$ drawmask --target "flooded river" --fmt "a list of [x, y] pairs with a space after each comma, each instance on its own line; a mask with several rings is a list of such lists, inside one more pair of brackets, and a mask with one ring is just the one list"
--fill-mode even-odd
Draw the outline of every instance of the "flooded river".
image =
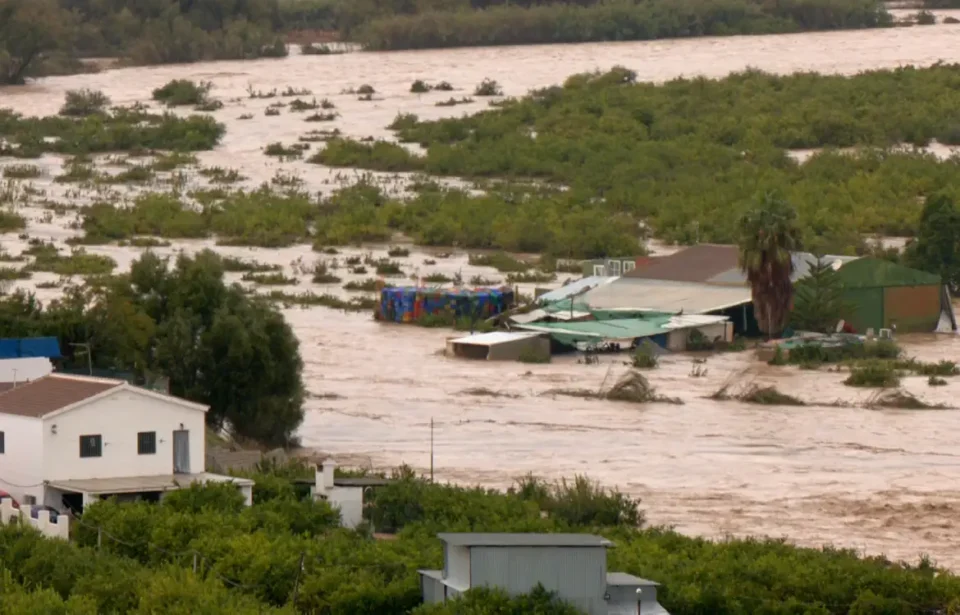
[[[451, 360], [438, 354], [450, 332], [377, 324], [367, 316], [316, 308], [285, 310], [302, 343], [310, 408], [301, 432], [304, 443], [354, 463], [384, 468], [405, 462], [425, 471], [430, 465], [430, 422], [434, 421], [436, 475], [439, 479], [504, 487], [528, 471], [552, 479], [582, 473], [641, 498], [650, 522], [674, 525], [683, 532], [708, 536], [770, 534], [813, 546], [829, 543], [911, 560], [926, 552], [942, 565], [960, 569], [955, 537], [960, 514], [960, 459], [956, 444], [960, 410], [880, 411], [831, 405], [836, 401], [863, 402], [868, 394], [842, 385], [843, 374], [768, 368], [747, 353], [707, 358], [704, 376], [695, 377], [690, 356], [668, 356], [650, 378], [662, 393], [683, 398], [685, 405], [633, 405], [544, 395], [551, 388], [597, 389], [627, 369], [614, 358], [587, 367], [565, 358], [551, 365], [492, 364]], [[100, 74], [47, 79], [27, 87], [0, 89], [0, 105], [29, 114], [56, 113], [66, 90], [82, 87], [104, 90], [117, 105], [149, 100], [151, 90], [174, 78], [207, 79], [226, 106], [214, 115], [229, 127], [222, 147], [200, 155], [203, 164], [240, 169], [251, 185], [270, 179], [279, 169], [300, 175], [312, 190], [326, 190], [353, 173], [336, 172], [297, 161], [281, 163], [261, 153], [268, 142], [291, 142], [311, 128], [336, 128], [353, 137], [388, 137], [385, 127], [399, 111], [431, 118], [481, 110], [485, 102], [445, 109], [434, 105], [451, 93], [410, 94], [412, 80], [449, 81], [466, 95], [485, 77], [498, 79], [508, 96], [560, 82], [571, 73], [621, 64], [637, 71], [639, 78], [656, 81], [699, 74], [715, 76], [750, 67], [779, 72], [803, 70], [849, 73], [868, 69], [960, 61], [960, 26], [940, 26], [780, 36], [712, 38], [652, 42], [356, 54], [114, 70]], [[341, 117], [328, 124], [304, 124], [302, 115], [263, 116], [269, 100], [247, 98], [247, 87], [263, 90], [304, 87], [335, 102]], [[730, 378], [775, 384], [783, 391], [820, 404], [801, 408], [762, 407], [704, 399]], [[955, 336], [927, 336], [908, 341], [909, 352], [927, 360], [958, 357], [960, 342]], [[216, 248], [222, 252], [289, 266], [296, 258], [315, 259], [307, 246], [282, 250]], [[42, 210], [29, 208], [31, 236], [63, 240], [72, 234], [68, 219], [44, 219]], [[904, 386], [929, 402], [957, 403], [959, 383], [931, 389], [924, 378], [907, 378]], [[428, 269], [474, 275], [461, 254]], [[111, 255], [125, 268], [138, 251], [107, 245], [90, 251]], [[365, 102], [341, 92], [365, 84], [376, 87], [375, 101]], [[212, 246], [214, 242], [181, 242], [164, 252]], [[42, 163], [49, 175], [59, 172], [59, 160], [47, 157]], [[422, 270], [426, 255], [416, 254], [403, 260]], [[476, 396], [463, 391], [484, 386], [498, 395]], [[23, 246], [13, 235], [2, 242], [13, 253]], [[39, 273], [28, 286], [54, 279]], [[41, 298], [55, 296], [56, 289], [40, 289]], [[303, 275], [298, 291], [312, 287]]]

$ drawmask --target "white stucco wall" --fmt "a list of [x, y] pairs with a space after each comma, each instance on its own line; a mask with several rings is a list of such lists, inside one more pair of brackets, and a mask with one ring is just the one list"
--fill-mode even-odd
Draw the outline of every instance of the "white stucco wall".
[[42, 423], [41, 419], [4, 414], [0, 414], [0, 431], [4, 432], [5, 453], [0, 456], [0, 490], [6, 491], [23, 503], [25, 495], [31, 495], [37, 498], [38, 504], [43, 502], [43, 486], [33, 486], [43, 482], [43, 473], [41, 439]]
[[332, 507], [339, 509], [341, 517], [341, 526], [348, 528], [356, 528], [363, 520], [362, 514], [363, 510], [363, 489], [358, 487], [335, 487], [327, 490], [327, 500]]
[[[62, 414], [43, 419], [43, 477], [48, 480], [61, 480], [173, 474], [173, 432], [181, 427], [189, 431], [190, 445], [190, 473], [203, 473], [205, 466], [205, 412], [130, 389], [120, 389], [104, 397]], [[102, 435], [102, 457], [80, 458], [80, 435]], [[151, 455], [137, 455], [137, 433], [156, 431], [156, 453]], [[52, 425], [56, 425], [56, 434], [52, 433]]]
[[10, 383], [12, 382], [21, 383], [33, 380], [49, 375], [54, 370], [51, 361], [47, 358], [30, 357], [28, 358], [20, 358], [0, 360], [0, 382]]

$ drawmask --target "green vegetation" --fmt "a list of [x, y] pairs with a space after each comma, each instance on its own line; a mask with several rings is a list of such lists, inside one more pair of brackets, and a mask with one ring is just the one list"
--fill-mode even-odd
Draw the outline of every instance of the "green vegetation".
[[[212, 149], [221, 139], [225, 128], [209, 117], [196, 115], [183, 118], [170, 114], [151, 114], [140, 108], [116, 108], [110, 112], [78, 118], [61, 117], [28, 118], [0, 108], [0, 155], [10, 155], [23, 158], [37, 157], [46, 152], [78, 155], [107, 152], [146, 150], [168, 150], [191, 151]], [[4, 146], [3, 140], [10, 142]]]
[[[722, 3], [688, 2], [681, 5], [665, 0], [642, 2], [619, 0], [608, 2], [585, 0], [574, 3], [542, 1], [509, 2], [451, 1], [427, 5], [441, 10], [408, 11], [374, 20], [358, 30], [358, 40], [368, 48], [381, 50], [422, 48], [583, 42], [592, 41], [646, 40], [676, 37], [758, 34], [849, 28], [877, 27], [892, 24], [892, 18], [880, 4], [866, 0], [852, 0], [831, 4], [830, 10], [810, 10], [810, 6], [802, 2], [767, 4], [745, 0], [728, 0]], [[463, 10], [470, 7], [484, 10]]]
[[103, 113], [110, 106], [110, 100], [103, 92], [87, 89], [82, 89], [78, 90], [68, 90], [65, 96], [65, 101], [59, 112], [62, 116], [81, 117]]
[[767, 194], [758, 206], [744, 213], [740, 219], [739, 252], [739, 263], [751, 288], [755, 317], [760, 330], [769, 337], [778, 335], [785, 327], [789, 319], [794, 288], [791, 279], [793, 268], [792, 253], [800, 249], [796, 210], [788, 203], [773, 194]]
[[153, 99], [169, 106], [202, 105], [208, 101], [208, 96], [213, 84], [209, 82], [196, 82], [184, 79], [175, 79], [160, 88], [155, 89], [152, 94]]
[[857, 363], [851, 367], [850, 374], [844, 382], [847, 386], [862, 387], [872, 387], [893, 388], [899, 386], [900, 380], [900, 373], [891, 362], [873, 360]]
[[0, 209], [0, 232], [9, 232], [19, 230], [26, 228], [26, 219], [19, 214], [11, 210], [5, 209]]
[[450, 107], [459, 105], [464, 104], [470, 104], [474, 102], [473, 98], [465, 97], [458, 98], [452, 97], [446, 100], [436, 102], [434, 106], [441, 107]]
[[[720, 80], [682, 79], [660, 84], [636, 83], [628, 69], [570, 77], [563, 87], [546, 88], [496, 109], [465, 117], [421, 122], [397, 132], [402, 141], [424, 145], [428, 153], [418, 157], [397, 144], [334, 139], [316, 158], [322, 164], [467, 177], [533, 178], [537, 187], [499, 184], [480, 197], [456, 191], [425, 191], [411, 200], [409, 211], [396, 213], [389, 205], [377, 216], [382, 224], [405, 231], [422, 244], [504, 248], [579, 258], [638, 250], [637, 222], [644, 221], [659, 238], [684, 243], [698, 240], [730, 244], [738, 240], [738, 218], [770, 191], [796, 207], [801, 244], [813, 251], [848, 254], [866, 249], [862, 233], [910, 235], [918, 231], [921, 209], [917, 197], [954, 192], [958, 158], [942, 161], [930, 154], [902, 149], [877, 149], [904, 143], [921, 145], [946, 136], [960, 123], [960, 98], [956, 66], [869, 72], [850, 77], [803, 74], [775, 76], [749, 70]], [[789, 156], [786, 149], [827, 147], [801, 165]], [[868, 146], [854, 154], [833, 149], [857, 145]]]
[[30, 269], [26, 267], [19, 268], [11, 267], [0, 267], [0, 282], [30, 279], [32, 277], [32, 273]]
[[[550, 532], [566, 531], [600, 533], [617, 545], [608, 551], [608, 568], [658, 581], [658, 599], [673, 615], [745, 615], [750, 614], [861, 615], [880, 613], [948, 612], [960, 597], [960, 578], [933, 567], [926, 558], [914, 566], [834, 548], [810, 549], [795, 547], [780, 539], [713, 540], [686, 537], [663, 528], [644, 528], [639, 502], [617, 491], [605, 489], [584, 477], [550, 484], [528, 476], [506, 492], [431, 483], [402, 468], [393, 473], [394, 483], [371, 491], [364, 514], [368, 526], [356, 532], [337, 528], [337, 514], [325, 503], [306, 500], [291, 479], [311, 477], [311, 468], [290, 464], [249, 474], [256, 482], [253, 507], [244, 507], [234, 487], [226, 485], [195, 486], [169, 495], [160, 504], [103, 501], [87, 508], [70, 541], [44, 540], [36, 533], [13, 525], [0, 528], [0, 595], [10, 613], [191, 613], [248, 615], [305, 613], [403, 615], [412, 611], [421, 615], [571, 615], [575, 612], [539, 592], [509, 601], [494, 591], [471, 591], [460, 600], [421, 608], [418, 569], [442, 567], [443, 557], [437, 531]], [[368, 531], [398, 532], [394, 540], [372, 540]], [[57, 611], [55, 606], [67, 600], [88, 610]]]
[[796, 330], [830, 333], [834, 331], [837, 324], [843, 315], [849, 312], [849, 305], [842, 299], [843, 287], [838, 272], [820, 257], [814, 262], [810, 263], [808, 273], [794, 285], [794, 305], [789, 317], [792, 325]]
[[340, 283], [341, 279], [333, 273], [329, 264], [324, 260], [318, 260], [314, 265], [312, 271], [312, 282], [319, 284], [329, 284]]
[[42, 175], [42, 171], [39, 166], [26, 164], [17, 164], [3, 167], [3, 177], [7, 179], [32, 179], [40, 177]]
[[492, 96], [500, 96], [504, 94], [501, 86], [497, 81], [487, 78], [485, 78], [481, 83], [477, 85], [474, 91], [474, 95], [483, 97]]
[[348, 312], [369, 312], [379, 305], [378, 300], [367, 297], [354, 297], [348, 300], [342, 299], [334, 295], [328, 294], [317, 295], [311, 292], [296, 294], [275, 290], [262, 297], [268, 300], [281, 303], [287, 306], [297, 306], [306, 307], [321, 306]]
[[368, 278], [360, 281], [352, 280], [343, 285], [344, 290], [351, 291], [373, 292], [378, 290], [380, 282], [374, 278]]
[[257, 261], [247, 261], [234, 257], [224, 255], [221, 259], [221, 264], [225, 272], [250, 272], [259, 273], [280, 271], [282, 266], [271, 264], [261, 263]]
[[247, 272], [240, 278], [244, 281], [252, 282], [259, 285], [295, 285], [300, 282], [295, 278], [290, 278], [286, 276], [281, 272], [275, 271], [276, 272], [264, 273]]
[[503, 273], [513, 273], [524, 272], [530, 269], [531, 265], [508, 254], [503, 252], [498, 252], [489, 254], [472, 254], [468, 255], [468, 264], [472, 266], [483, 267], [492, 267]]
[[632, 356], [631, 364], [633, 368], [640, 369], [656, 369], [659, 365], [659, 355], [654, 344], [645, 340], [642, 344], [638, 346]]
[[33, 256], [34, 260], [28, 267], [33, 271], [43, 271], [55, 273], [61, 275], [101, 275], [111, 273], [116, 266], [116, 262], [110, 257], [86, 253], [82, 248], [74, 249], [70, 254], [65, 256], [60, 254], [58, 249], [53, 244], [38, 244], [28, 249], [25, 253]]
[[511, 273], [506, 276], [507, 283], [511, 284], [530, 283], [534, 284], [543, 283], [549, 283], [556, 280], [556, 275], [553, 273], [548, 273], [537, 271], [533, 271], [531, 272], [523, 272]]
[[[159, 155], [154, 161], [152, 166], [155, 171], [162, 172], [167, 172], [172, 171], [182, 166], [189, 166], [198, 164], [198, 160], [195, 155], [178, 152], [171, 152], [173, 153]], [[199, 172], [204, 175], [204, 169]]]
[[301, 158], [305, 150], [309, 148], [309, 144], [301, 143], [296, 143], [289, 146], [285, 146], [279, 142], [275, 142], [267, 145], [264, 149], [264, 154], [268, 156], [273, 156], [278, 157], [282, 160], [297, 159]]
[[[133, 372], [142, 381], [149, 373], [167, 375], [173, 395], [210, 405], [206, 421], [218, 429], [228, 425], [232, 433], [272, 446], [289, 444], [303, 417], [301, 373], [302, 365], [295, 336], [280, 314], [265, 303], [247, 296], [239, 286], [229, 286], [223, 282], [223, 263], [215, 253], [204, 251], [192, 258], [180, 256], [173, 265], [148, 251], [135, 261], [128, 276], [103, 279], [99, 283], [65, 288], [63, 297], [44, 307], [32, 296], [19, 292], [0, 299], [0, 337], [57, 336], [66, 354], [65, 366], [86, 365], [86, 356], [74, 357], [72, 343], [90, 343], [95, 367]], [[37, 260], [30, 269], [69, 274], [81, 264], [102, 263], [102, 257], [79, 258], [58, 256], [52, 247], [40, 245], [31, 249]], [[99, 272], [105, 273], [114, 267], [109, 258], [109, 267], [101, 266]], [[54, 266], [36, 266], [52, 262]]]
[[265, 187], [252, 192], [240, 191], [213, 195], [210, 203], [197, 210], [171, 195], [163, 194], [146, 194], [136, 199], [131, 207], [117, 207], [102, 202], [84, 209], [82, 227], [88, 236], [114, 240], [125, 239], [135, 235], [149, 235], [167, 238], [200, 238], [215, 235], [231, 245], [251, 245], [265, 247], [282, 247], [306, 240], [310, 234], [309, 224], [320, 214], [319, 206], [311, 201], [307, 195], [295, 193], [277, 193]]
[[952, 293], [960, 292], [960, 217], [960, 213], [957, 209], [952, 198], [945, 194], [935, 194], [927, 198], [921, 214], [916, 240], [908, 244], [904, 257], [906, 264], [915, 268], [940, 275], [944, 283], [949, 286]]
[[[304, 55], [335, 55], [345, 53], [344, 51], [335, 49], [328, 45], [311, 43], [301, 47], [301, 53]], [[297, 4], [295, 3], [287, 3], [290, 4]]]

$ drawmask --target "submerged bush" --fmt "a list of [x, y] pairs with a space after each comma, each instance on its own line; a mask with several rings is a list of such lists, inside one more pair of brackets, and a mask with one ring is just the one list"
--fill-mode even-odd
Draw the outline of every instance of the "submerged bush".
[[900, 376], [894, 365], [888, 362], [874, 360], [861, 362], [851, 367], [850, 374], [844, 382], [847, 386], [864, 387], [876, 387], [891, 388], [899, 386]]
[[154, 90], [152, 96], [154, 100], [164, 103], [168, 106], [201, 105], [207, 102], [207, 97], [213, 85], [209, 82], [196, 82], [185, 79], [175, 79], [163, 86]]
[[104, 112], [110, 104], [110, 99], [101, 91], [86, 89], [68, 90], [65, 97], [65, 101], [58, 114], [63, 116], [82, 117], [96, 114]]

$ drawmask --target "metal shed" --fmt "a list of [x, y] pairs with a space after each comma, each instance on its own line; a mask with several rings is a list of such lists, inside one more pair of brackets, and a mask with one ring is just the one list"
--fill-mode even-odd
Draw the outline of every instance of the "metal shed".
[[473, 335], [447, 340], [447, 354], [456, 357], [484, 360], [517, 360], [523, 352], [528, 350], [549, 355], [550, 351], [550, 341], [549, 336], [538, 332], [511, 332], [499, 331]]
[[931, 332], [937, 328], [943, 307], [941, 302], [942, 282], [939, 276], [876, 258], [861, 258], [845, 264], [838, 273], [844, 288], [843, 298], [850, 304], [851, 312], [846, 319], [856, 331], [862, 333], [869, 329], [891, 328], [895, 324], [899, 332]]

